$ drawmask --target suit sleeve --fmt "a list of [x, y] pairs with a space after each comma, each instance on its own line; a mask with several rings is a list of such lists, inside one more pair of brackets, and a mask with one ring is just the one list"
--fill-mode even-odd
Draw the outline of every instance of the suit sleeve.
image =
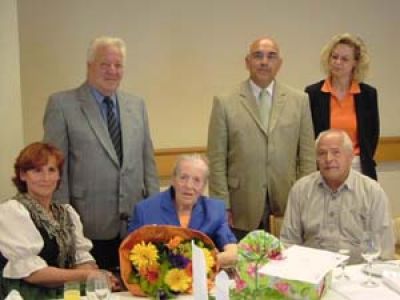
[[68, 162], [68, 150], [69, 144], [67, 123], [64, 117], [63, 111], [59, 101], [60, 99], [50, 96], [45, 112], [43, 123], [44, 131], [44, 142], [52, 144], [57, 147], [63, 152], [64, 156], [64, 161], [63, 172], [61, 180], [61, 184], [59, 188], [54, 195], [54, 200], [63, 203], [69, 203], [70, 195], [69, 191], [68, 172], [69, 167]]
[[143, 226], [143, 220], [141, 216], [142, 216], [140, 208], [138, 204], [136, 204], [133, 210], [132, 216], [129, 222], [128, 227], [128, 233], [130, 233]]
[[157, 193], [160, 191], [158, 175], [155, 162], [154, 155], [154, 150], [149, 128], [147, 111], [144, 105], [143, 108], [143, 113], [144, 135], [143, 155], [144, 189], [144, 198]]
[[316, 170], [316, 163], [314, 141], [314, 132], [309, 102], [308, 96], [304, 94], [304, 98], [302, 100], [302, 114], [300, 124], [298, 152], [298, 174], [297, 178], [300, 178]]
[[[231, 230], [229, 226], [227, 216], [225, 210], [225, 205], [222, 205], [218, 207], [218, 219], [219, 225], [214, 235], [214, 241], [218, 248], [222, 251], [227, 244], [232, 244], [237, 243], [237, 240], [235, 236]], [[222, 201], [221, 204], [223, 204]]]
[[230, 205], [228, 189], [227, 176], [228, 145], [228, 128], [224, 109], [220, 99], [216, 96], [214, 100], [209, 124], [208, 141], [208, 156], [210, 167], [210, 171], [209, 188], [210, 196], [224, 200], [227, 208], [229, 209]]

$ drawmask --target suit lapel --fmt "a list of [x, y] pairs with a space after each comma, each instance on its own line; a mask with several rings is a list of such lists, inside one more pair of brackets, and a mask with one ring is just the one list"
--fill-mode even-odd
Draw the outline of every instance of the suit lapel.
[[78, 93], [79, 100], [81, 104], [81, 108], [83, 113], [86, 117], [91, 128], [98, 139], [116, 165], [119, 166], [119, 161], [116, 154], [115, 150], [108, 132], [108, 129], [105, 123], [102, 119], [101, 114], [99, 108], [94, 99], [87, 84], [83, 84]]
[[203, 202], [204, 197], [202, 196], [200, 196], [197, 201], [193, 208], [189, 225], [189, 228], [197, 230], [200, 229], [204, 220], [204, 215], [205, 215]]
[[134, 131], [138, 124], [132, 124], [137, 121], [133, 107], [129, 103], [128, 99], [122, 94], [118, 93], [117, 97], [118, 97], [119, 106], [120, 122], [122, 138], [123, 160], [123, 167], [126, 162], [126, 158], [130, 157], [129, 153], [130, 149], [129, 145], [131, 144], [129, 142], [134, 136], [138, 136]]
[[256, 123], [257, 125], [264, 134], [268, 134], [261, 122], [259, 108], [256, 100], [252, 92], [251, 91], [250, 86], [248, 81], [244, 81], [246, 82], [243, 82], [240, 88], [240, 92], [241, 102], [245, 109], [253, 119]]
[[275, 82], [274, 94], [273, 96], [272, 105], [272, 109], [270, 115], [268, 133], [272, 132], [276, 126], [283, 108], [285, 105], [287, 101], [287, 97], [286, 96], [287, 94], [283, 87], [277, 82]]
[[175, 206], [174, 200], [172, 197], [172, 187], [169, 188], [169, 189], [163, 192], [164, 193], [166, 194], [166, 197], [162, 197], [161, 207], [163, 212], [161, 217], [163, 221], [159, 224], [162, 224], [180, 226], [180, 223]]

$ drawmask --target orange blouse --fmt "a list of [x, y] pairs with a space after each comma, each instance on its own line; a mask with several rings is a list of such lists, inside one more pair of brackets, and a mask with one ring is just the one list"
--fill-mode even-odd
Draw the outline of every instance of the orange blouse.
[[180, 215], [179, 213], [179, 219], [181, 226], [182, 227], [184, 228], [188, 228], [190, 220], [191, 215]]
[[353, 151], [354, 155], [360, 155], [360, 149], [358, 137], [357, 118], [356, 119], [355, 102], [354, 95], [360, 93], [360, 88], [359, 84], [355, 81], [353, 81], [348, 92], [344, 98], [340, 100], [338, 99], [336, 90], [331, 85], [330, 79], [326, 79], [320, 91], [330, 93], [330, 128], [342, 129], [349, 135], [353, 143]]

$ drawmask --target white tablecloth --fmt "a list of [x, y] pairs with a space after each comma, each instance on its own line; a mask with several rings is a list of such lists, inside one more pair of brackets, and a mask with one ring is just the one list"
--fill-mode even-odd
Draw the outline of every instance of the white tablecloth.
[[347, 266], [346, 271], [350, 278], [349, 280], [344, 279], [336, 280], [335, 277], [335, 273], [334, 271], [332, 285], [323, 298], [323, 300], [394, 300], [400, 300], [400, 294], [399, 294], [392, 290], [383, 283], [381, 279], [377, 277], [372, 278], [379, 283], [379, 287], [369, 288], [364, 287], [360, 284], [367, 279], [367, 275], [362, 271], [363, 265], [356, 265], [352, 266]]
[[[332, 284], [331, 286], [322, 299], [323, 300], [396, 300], [400, 300], [400, 294], [399, 294], [392, 290], [383, 283], [380, 278], [374, 276], [374, 280], [379, 281], [379, 286], [374, 288], [367, 288], [362, 286], [361, 283], [367, 279], [367, 275], [362, 271], [363, 265], [357, 265], [353, 266], [347, 266], [346, 271], [350, 278], [349, 280], [344, 279], [336, 280], [335, 277], [337, 270], [334, 271]], [[129, 294], [129, 292], [120, 292], [118, 293], [113, 293], [111, 300], [143, 300], [148, 298], [139, 297], [135, 297]], [[193, 300], [193, 296], [186, 295], [184, 296], [179, 296], [176, 300]], [[85, 297], [81, 298], [85, 300]]]

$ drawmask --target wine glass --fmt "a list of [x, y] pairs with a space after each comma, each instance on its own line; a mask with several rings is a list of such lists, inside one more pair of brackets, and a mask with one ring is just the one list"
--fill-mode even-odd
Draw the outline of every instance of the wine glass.
[[381, 251], [380, 242], [380, 238], [377, 234], [370, 232], [365, 232], [362, 237], [361, 244], [361, 255], [367, 262], [367, 269], [368, 277], [366, 281], [362, 282], [363, 287], [374, 287], [378, 286], [378, 283], [372, 279], [371, 275], [372, 269], [372, 261], [379, 257]]
[[[340, 279], [344, 278], [348, 280], [349, 279], [350, 279], [349, 275], [346, 274], [345, 269], [346, 266], [348, 262], [349, 258], [345, 259], [347, 260], [342, 261], [340, 265], [339, 264], [340, 269], [340, 273], [334, 278], [341, 280]], [[339, 254], [349, 256], [350, 254], [350, 250], [346, 248], [342, 248], [338, 250], [338, 252]]]
[[86, 295], [88, 300], [106, 300], [110, 299], [111, 293], [111, 282], [108, 275], [105, 271], [97, 271], [99, 272], [94, 272], [87, 277], [86, 282]]

